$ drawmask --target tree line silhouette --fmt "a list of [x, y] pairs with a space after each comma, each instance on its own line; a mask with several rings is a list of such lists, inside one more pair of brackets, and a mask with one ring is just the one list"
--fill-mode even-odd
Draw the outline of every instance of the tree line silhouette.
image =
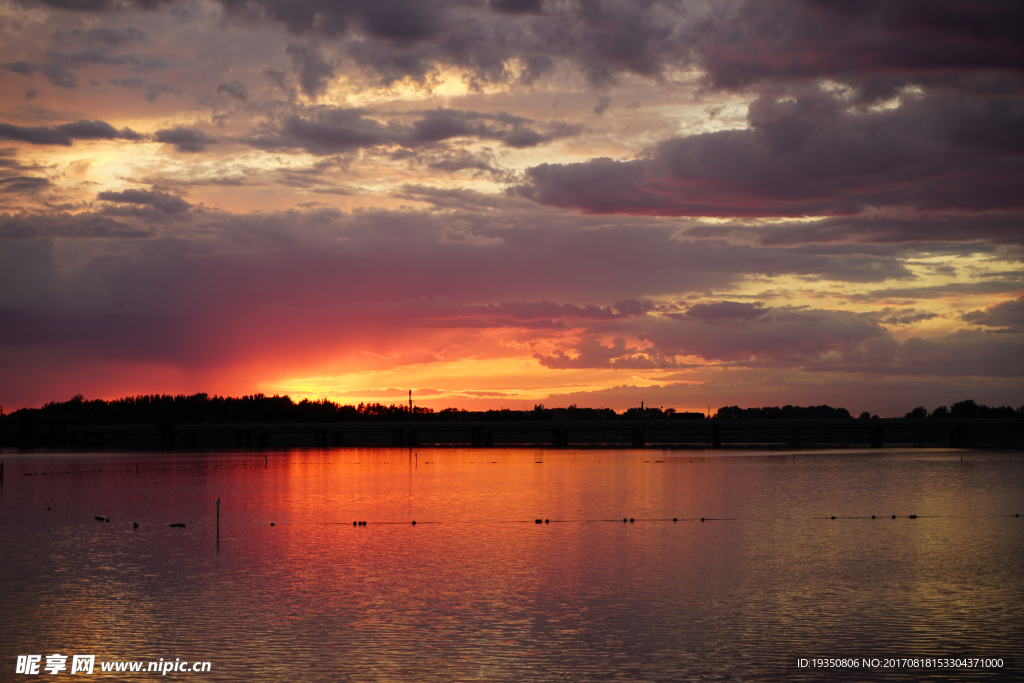
[[[210, 396], [204, 393], [189, 395], [142, 395], [109, 400], [87, 400], [80, 394], [65, 402], [50, 402], [39, 408], [24, 408], [7, 415], [3, 427], [32, 431], [45, 425], [50, 430], [71, 426], [154, 424], [162, 426], [192, 423], [230, 424], [235, 423], [305, 423], [418, 420], [515, 421], [538, 420], [695, 419], [704, 419], [704, 414], [679, 412], [671, 408], [647, 407], [630, 408], [620, 413], [608, 408], [588, 408], [575, 406], [548, 408], [539, 403], [529, 410], [506, 409], [479, 411], [451, 408], [436, 411], [428, 407], [414, 406], [411, 417], [408, 405], [375, 403], [341, 404], [326, 399], [293, 401], [289, 396], [256, 394], [237, 397]], [[853, 419], [848, 409], [826, 406], [787, 406], [742, 408], [731, 406], [719, 408], [714, 417], [718, 419]], [[949, 407], [941, 406], [929, 413], [924, 407], [918, 407], [906, 414], [906, 418], [936, 419], [949, 418], [1024, 418], [1024, 407], [989, 407], [966, 399]], [[860, 419], [878, 417], [862, 412]]]
[[965, 400], [953, 404], [949, 407], [939, 405], [930, 414], [924, 406], [919, 406], [906, 414], [905, 418], [921, 419], [930, 418], [934, 419], [953, 418], [997, 418], [1008, 419], [1024, 417], [1024, 405], [1014, 408], [1009, 406], [993, 407], [977, 403], [973, 400]]

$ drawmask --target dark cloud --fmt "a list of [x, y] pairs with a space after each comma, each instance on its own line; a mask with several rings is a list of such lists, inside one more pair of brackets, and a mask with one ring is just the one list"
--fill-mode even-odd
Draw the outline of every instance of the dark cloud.
[[52, 189], [54, 185], [49, 178], [28, 174], [44, 171], [46, 167], [37, 163], [25, 163], [18, 159], [16, 148], [0, 148], [0, 194], [9, 195], [11, 200], [17, 201], [25, 195], [34, 195], [42, 191]]
[[0, 178], [0, 193], [20, 194], [29, 193], [34, 193], [52, 186], [51, 182], [45, 178], [26, 176], [16, 176]]
[[651, 316], [594, 325], [566, 350], [534, 355], [546, 368], [674, 368], [678, 357], [698, 357], [708, 362], [736, 367], [790, 368], [808, 372], [866, 373], [888, 375], [984, 376], [1024, 376], [1024, 338], [1020, 335], [996, 335], [961, 331], [951, 335], [929, 338], [912, 337], [901, 342], [879, 324], [877, 314], [789, 307], [746, 307], [726, 301], [732, 306], [717, 308], [722, 304], [710, 304], [702, 311], [707, 317], [678, 314], [657, 317]]
[[[396, 197], [419, 201], [426, 202], [436, 207], [448, 209], [484, 210], [497, 210], [511, 207], [517, 205], [517, 200], [504, 197], [487, 194], [461, 188], [441, 188], [412, 184], [408, 184], [403, 186], [399, 192], [393, 193]], [[521, 199], [518, 203], [522, 204]]]
[[109, 191], [100, 192], [97, 196], [98, 199], [110, 202], [149, 206], [168, 214], [175, 214], [187, 211], [193, 206], [175, 195], [159, 191], [130, 189], [119, 192]]
[[67, 89], [75, 89], [78, 84], [76, 75], [67, 68], [66, 64], [59, 57], [47, 63], [40, 63], [19, 61], [2, 64], [0, 67], [23, 76], [32, 76], [37, 73], [42, 73], [52, 85]]
[[1019, 3], [1005, 0], [990, 0], [966, 4], [945, 2], [923, 4], [910, 0], [833, 3], [808, 0], [766, 3], [748, 0], [702, 18], [694, 34], [694, 53], [716, 86], [735, 87], [766, 80], [831, 78], [859, 85], [869, 98], [885, 98], [920, 74], [959, 73], [972, 70], [1001, 69], [1021, 72], [1018, 28], [1024, 21], [1024, 11]]
[[123, 53], [115, 52], [105, 45], [98, 45], [73, 53], [50, 52], [50, 57], [55, 60], [72, 68], [79, 68], [98, 64], [103, 65], [126, 67], [133, 71], [141, 73], [148, 72], [169, 67], [171, 64], [161, 57], [145, 53]]
[[481, 306], [469, 306], [462, 309], [469, 315], [483, 315], [520, 321], [527, 320], [568, 318], [573, 319], [600, 320], [611, 320], [642, 315], [652, 308], [650, 303], [631, 300], [620, 302], [612, 306], [560, 304], [545, 300], [537, 302], [511, 302]]
[[[985, 242], [995, 244], [1021, 244], [1024, 240], [1020, 216], [1014, 212], [944, 213], [931, 214], [922, 212], [909, 215], [867, 215], [832, 217], [810, 222], [803, 221], [740, 225], [705, 225], [689, 228], [684, 232], [688, 238], [729, 239], [752, 242], [768, 246], [801, 246], [832, 243], [889, 245], [930, 243], [939, 250], [963, 253], [963, 242]], [[950, 247], [942, 248], [940, 243], [948, 243]]]
[[[106, 238], [129, 238], [152, 237], [152, 230], [100, 214], [75, 214], [51, 212], [46, 214], [20, 214], [0, 213], [0, 239], [6, 240], [4, 247], [18, 259], [25, 259], [26, 267], [42, 274], [48, 267], [44, 265], [47, 249], [32, 245], [47, 244], [49, 240], [57, 238], [83, 239]], [[7, 263], [11, 273], [7, 282], [18, 287], [32, 287], [39, 283], [39, 279]], [[14, 241], [28, 246], [16, 247]]]
[[581, 133], [583, 127], [556, 121], [539, 125], [541, 133], [531, 127], [531, 120], [501, 112], [494, 114], [452, 109], [442, 109], [411, 113], [419, 118], [407, 123], [398, 117], [381, 122], [371, 110], [355, 108], [315, 107], [306, 116], [294, 115], [266, 125], [247, 141], [254, 146], [268, 149], [301, 148], [320, 154], [378, 146], [399, 146], [409, 148], [431, 147], [450, 140], [465, 138], [498, 141], [506, 146], [515, 148], [530, 147], [552, 140]]
[[760, 302], [750, 303], [725, 301], [709, 304], [697, 304], [689, 308], [684, 315], [694, 318], [713, 324], [720, 321], [747, 320], [754, 320], [768, 315], [769, 313]]
[[1024, 273], [1018, 272], [1007, 272], [1009, 273], [982, 275], [979, 282], [959, 282], [942, 285], [907, 287], [891, 287], [846, 295], [847, 300], [859, 303], [868, 302], [890, 302], [895, 300], [907, 303], [912, 303], [917, 300], [931, 300], [951, 297], [996, 295], [1016, 291], [1024, 286]]
[[127, 27], [97, 27], [89, 29], [75, 29], [67, 31], [55, 31], [53, 40], [59, 44], [70, 39], [80, 39], [88, 42], [111, 46], [117, 46], [133, 42], [146, 42], [146, 35], [144, 31], [136, 27], [131, 26]]
[[204, 151], [207, 146], [218, 143], [217, 139], [213, 138], [198, 130], [182, 127], [158, 130], [154, 135], [154, 139], [158, 142], [173, 145], [179, 152], [192, 153]]
[[666, 139], [639, 160], [620, 162], [605, 158], [570, 164], [544, 164], [527, 169], [527, 183], [511, 191], [544, 204], [576, 208], [595, 213], [628, 213], [658, 215], [781, 216], [855, 214], [870, 207], [895, 206], [925, 210], [1018, 210], [1024, 207], [1024, 195], [1017, 190], [1024, 171], [1024, 107], [1018, 100], [994, 98], [979, 102], [958, 98], [908, 98], [897, 108], [885, 110], [851, 110], [841, 99], [822, 92], [807, 93], [795, 99], [761, 98], [750, 105], [750, 128]]
[[56, 145], [71, 146], [74, 140], [105, 140], [122, 139], [136, 141], [142, 137], [130, 129], [126, 128], [119, 131], [104, 121], [81, 121], [55, 126], [45, 126], [25, 127], [0, 123], [0, 138], [40, 145]]
[[154, 102], [162, 94], [178, 94], [182, 92], [181, 88], [164, 84], [158, 84], [150, 83], [147, 79], [139, 77], [131, 77], [127, 78], [110, 78], [107, 82], [117, 87], [123, 88], [127, 90], [139, 90], [144, 92], [146, 97], [150, 102]]
[[448, 109], [438, 109], [422, 113], [422, 118], [414, 122], [409, 138], [411, 143], [429, 143], [464, 137], [497, 140], [509, 147], [517, 148], [532, 147], [556, 138], [575, 135], [582, 131], [582, 126], [565, 124], [560, 122], [548, 126], [547, 134], [541, 134], [529, 126], [531, 122], [527, 119], [503, 113], [487, 114], [471, 111]]
[[497, 11], [510, 14], [532, 13], [539, 13], [542, 9], [542, 0], [491, 0], [490, 5]]
[[395, 124], [382, 124], [370, 117], [370, 111], [363, 109], [322, 108], [318, 110], [313, 117], [289, 116], [279, 123], [267, 126], [266, 130], [249, 139], [249, 143], [257, 147], [268, 149], [291, 148], [303, 148], [312, 153], [328, 153], [392, 143], [405, 136], [405, 131]]
[[26, 76], [30, 75], [38, 70], [38, 66], [24, 61], [14, 61], [16, 62], [3, 63], [0, 67], [18, 74]]
[[1024, 296], [1013, 300], [1005, 301], [983, 310], [978, 310], [966, 313], [961, 316], [963, 320], [974, 325], [984, 326], [997, 329], [999, 331], [1005, 331], [1024, 332]]
[[422, 39], [434, 34], [446, 12], [448, 2], [427, 2], [423, 0], [379, 0], [375, 2], [363, 2], [359, 0], [343, 0], [328, 2], [324, 0], [305, 0], [301, 3], [282, 0], [221, 0], [230, 13], [261, 19], [265, 18], [282, 23], [294, 32], [314, 31], [329, 35], [337, 35], [358, 28], [377, 38], [400, 43]]
[[155, 9], [164, 4], [168, 4], [174, 0], [134, 0], [127, 2], [119, 0], [24, 0], [21, 4], [30, 5], [39, 4], [48, 6], [58, 9], [98, 13], [98, 12], [113, 11], [121, 9], [127, 5], [133, 5], [145, 9]]
[[570, 355], [559, 349], [548, 355], [538, 353], [533, 356], [545, 367], [553, 369], [582, 369], [603, 368], [626, 369], [660, 369], [677, 367], [676, 359], [663, 357], [654, 349], [628, 345], [624, 337], [615, 337], [607, 346], [594, 337], [588, 336], [574, 346]]
[[248, 99], [248, 91], [244, 83], [237, 80], [233, 80], [227, 83], [222, 83], [218, 85], [216, 92], [218, 94], [225, 93], [240, 100], [244, 101]]
[[474, 176], [487, 176], [498, 182], [508, 182], [512, 180], [514, 174], [510, 171], [498, 167], [494, 155], [486, 151], [473, 152], [463, 149], [446, 149], [436, 152], [426, 151], [415, 153], [405, 149], [401, 151], [409, 153], [415, 163], [425, 164], [429, 168], [452, 173], [463, 171], [471, 171]]
[[287, 55], [291, 58], [294, 68], [298, 74], [301, 89], [308, 97], [318, 97], [324, 90], [336, 74], [334, 66], [323, 58], [319, 51], [313, 46], [294, 43], [289, 43], [286, 48]]
[[[709, 85], [726, 89], [781, 82], [809, 81], [824, 77], [852, 85], [864, 101], [886, 99], [910, 82], [954, 82], [975, 71], [1002, 71], [1020, 77], [1021, 65], [1018, 30], [1024, 19], [1019, 3], [1009, 0], [981, 0], [967, 4], [869, 0], [839, 3], [804, 0], [683, 3], [670, 0], [585, 0], [564, 3], [535, 0], [492, 0], [488, 4], [467, 0], [219, 0], [229, 15], [282, 24], [295, 34], [307, 33], [336, 39], [360, 63], [390, 80], [406, 76], [421, 78], [436, 65], [445, 64], [467, 69], [483, 82], [513, 77], [506, 65], [514, 58], [529, 66], [523, 80], [531, 81], [550, 67], [550, 59], [572, 60], [596, 84], [613, 82], [623, 71], [658, 78], [671, 69], [698, 67], [705, 70]], [[40, 0], [36, 2], [67, 10], [109, 12], [130, 5], [151, 9], [164, 5], [163, 0]], [[310, 92], [317, 92], [316, 78], [308, 82]]]
[[887, 307], [878, 312], [877, 315], [879, 322], [884, 325], [900, 326], [909, 325], [920, 322], [937, 318], [938, 314], [930, 312], [918, 311], [911, 309], [896, 312], [894, 309]]

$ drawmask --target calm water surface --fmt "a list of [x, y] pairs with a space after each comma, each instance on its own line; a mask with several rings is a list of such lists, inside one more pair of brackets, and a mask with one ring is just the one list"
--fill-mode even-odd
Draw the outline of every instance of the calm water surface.
[[[3, 454], [5, 477], [0, 498], [0, 680], [33, 680], [13, 673], [17, 654], [94, 654], [101, 660], [207, 660], [210, 674], [169, 673], [161, 679], [198, 681], [395, 681], [1020, 680], [1024, 656], [1024, 518], [1024, 453], [935, 450], [765, 454], [646, 450], [366, 449], [336, 448], [221, 453]], [[969, 657], [1013, 658], [1014, 670], [1002, 673], [963, 670], [818, 672], [796, 668], [796, 657]], [[158, 674], [102, 674], [96, 679], [151, 682]], [[218, 543], [216, 499], [221, 499]]]

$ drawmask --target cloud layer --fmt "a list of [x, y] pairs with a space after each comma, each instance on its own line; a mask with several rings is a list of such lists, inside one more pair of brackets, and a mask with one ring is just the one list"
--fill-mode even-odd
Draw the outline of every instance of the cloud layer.
[[899, 415], [932, 397], [1021, 404], [1024, 205], [1024, 56], [1016, 29], [1024, 18], [1020, 3], [748, 1], [512, 0], [287, 1], [17, 0], [0, 23], [0, 277], [0, 357], [4, 404], [21, 405], [74, 395], [169, 391], [280, 391], [299, 396], [372, 397], [408, 384], [436, 403], [478, 406], [568, 402], [624, 408], [646, 398], [686, 409], [721, 403], [824, 403]]

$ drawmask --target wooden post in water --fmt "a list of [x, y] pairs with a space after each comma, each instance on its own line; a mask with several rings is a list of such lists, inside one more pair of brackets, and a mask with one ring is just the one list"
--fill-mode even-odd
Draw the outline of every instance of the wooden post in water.
[[218, 546], [219, 546], [219, 520], [220, 498], [218, 497], [216, 504], [216, 530]]

